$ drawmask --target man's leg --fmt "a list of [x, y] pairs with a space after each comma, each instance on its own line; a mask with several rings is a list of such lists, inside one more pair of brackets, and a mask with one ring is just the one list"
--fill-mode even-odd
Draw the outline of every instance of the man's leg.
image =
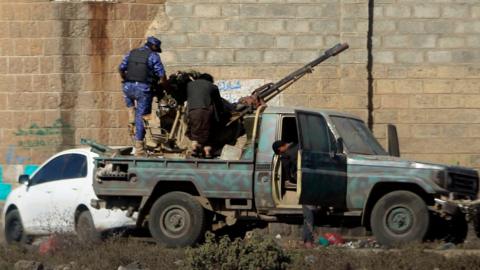
[[303, 217], [304, 220], [303, 225], [303, 240], [306, 246], [307, 247], [311, 247], [313, 246], [314, 238], [313, 232], [314, 226], [314, 213], [313, 211], [314, 207], [309, 205], [302, 205]]
[[129, 132], [132, 138], [132, 140], [135, 134], [135, 109], [136, 111], [135, 104], [135, 95], [133, 87], [127, 84], [125, 84], [124, 83], [122, 91], [123, 89], [125, 103], [127, 107], [128, 113], [128, 122]]
[[137, 105], [136, 110], [135, 120], [136, 132], [135, 137], [136, 143], [135, 141], [136, 155], [141, 156], [145, 155], [144, 145], [145, 131], [144, 120], [144, 116], [145, 116], [151, 113], [152, 99], [152, 94], [148, 91], [144, 91], [140, 88], [141, 89], [137, 89], [136, 96]]

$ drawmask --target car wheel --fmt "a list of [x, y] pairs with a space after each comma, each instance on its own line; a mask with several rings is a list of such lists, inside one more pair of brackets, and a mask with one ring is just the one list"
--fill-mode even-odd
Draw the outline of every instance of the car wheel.
[[83, 243], [95, 243], [101, 241], [101, 233], [96, 230], [91, 213], [87, 210], [83, 210], [78, 216], [75, 228], [79, 240]]
[[24, 229], [21, 219], [19, 211], [16, 209], [8, 212], [5, 217], [5, 239], [8, 244], [13, 244], [17, 243], [24, 244], [30, 244], [32, 239], [31, 237], [26, 235]]
[[155, 202], [150, 210], [149, 217], [149, 228], [152, 236], [160, 245], [168, 247], [180, 247], [191, 246], [197, 243], [201, 240], [205, 233], [207, 220], [205, 211], [199, 202], [188, 193], [180, 192], [171, 192], [162, 196]]
[[423, 199], [414, 193], [407, 191], [395, 191], [385, 195], [379, 199], [372, 210], [370, 222], [373, 234], [376, 238], [378, 243], [388, 246], [417, 241], [423, 241], [427, 233], [429, 226], [429, 214], [427, 206]]

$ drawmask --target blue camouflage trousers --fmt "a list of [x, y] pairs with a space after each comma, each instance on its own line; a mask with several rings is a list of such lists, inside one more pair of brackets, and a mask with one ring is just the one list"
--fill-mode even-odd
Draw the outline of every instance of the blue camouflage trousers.
[[125, 102], [128, 108], [135, 107], [135, 139], [142, 142], [145, 137], [145, 130], [143, 116], [147, 115], [151, 113], [153, 96], [149, 85], [143, 83], [131, 82], [125, 82], [123, 85], [123, 90]]

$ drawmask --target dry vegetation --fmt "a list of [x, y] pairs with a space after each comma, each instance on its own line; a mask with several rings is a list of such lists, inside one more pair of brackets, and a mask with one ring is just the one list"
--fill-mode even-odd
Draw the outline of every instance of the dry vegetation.
[[[438, 244], [423, 244], [411, 245], [393, 250], [350, 249], [333, 247], [310, 250], [283, 247], [270, 237], [259, 234], [254, 234], [251, 238], [243, 240], [231, 240], [226, 237], [215, 239], [212, 235], [207, 235], [205, 244], [191, 249], [165, 249], [150, 243], [133, 239], [114, 237], [102, 243], [91, 245], [80, 244], [70, 237], [63, 237], [58, 249], [54, 253], [47, 255], [41, 255], [34, 249], [22, 247], [0, 247], [0, 269], [14, 269], [13, 265], [20, 260], [29, 260], [41, 262], [49, 269], [74, 262], [69, 269], [87, 269], [94, 270], [117, 269], [121, 265], [127, 265], [133, 262], [139, 262], [140, 269], [221, 269], [229, 270], [238, 269], [380, 269], [469, 269], [480, 269], [480, 253], [471, 253], [468, 249], [440, 251], [425, 250], [425, 248], [438, 247]], [[478, 244], [469, 243], [469, 248], [478, 248]]]

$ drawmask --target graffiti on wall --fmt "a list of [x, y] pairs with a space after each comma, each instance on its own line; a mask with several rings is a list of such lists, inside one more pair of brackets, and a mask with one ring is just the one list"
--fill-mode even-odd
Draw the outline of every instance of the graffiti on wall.
[[62, 144], [62, 137], [66, 134], [72, 134], [73, 130], [70, 125], [59, 119], [58, 119], [49, 125], [43, 126], [33, 122], [28, 128], [19, 128], [13, 132], [13, 136], [17, 138], [17, 143], [8, 146], [5, 155], [5, 164], [0, 165], [0, 201], [5, 200], [12, 189], [12, 183], [16, 183], [17, 179], [20, 174], [26, 174], [31, 175], [36, 171], [39, 166], [35, 164], [31, 164], [32, 160], [31, 156], [25, 156], [24, 151], [20, 151], [26, 148], [49, 147], [55, 147]]
[[250, 95], [252, 91], [266, 83], [264, 79], [257, 79], [241, 80], [235, 79], [233, 80], [218, 80], [216, 83], [220, 91], [221, 96], [225, 99], [232, 103], [237, 102], [239, 98]]
[[14, 136], [19, 137], [18, 142], [18, 146], [26, 148], [43, 147], [54, 146], [58, 146], [62, 144], [62, 137], [66, 134], [72, 134], [73, 130], [69, 124], [64, 122], [62, 119], [56, 119], [51, 125], [47, 126], [40, 126], [36, 123], [32, 123], [28, 128], [20, 128], [14, 132]]

